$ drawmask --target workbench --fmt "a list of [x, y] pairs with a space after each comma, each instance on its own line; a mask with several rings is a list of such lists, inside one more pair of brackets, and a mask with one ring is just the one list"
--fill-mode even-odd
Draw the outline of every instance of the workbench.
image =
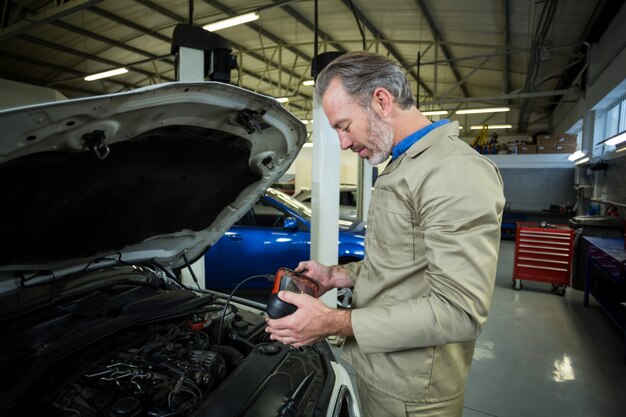
[[623, 238], [610, 238], [585, 236], [583, 240], [583, 246], [586, 259], [584, 295], [584, 306], [589, 306], [589, 295], [591, 294], [611, 320], [615, 323], [624, 336], [625, 345], [624, 360], [626, 364], [626, 251]]

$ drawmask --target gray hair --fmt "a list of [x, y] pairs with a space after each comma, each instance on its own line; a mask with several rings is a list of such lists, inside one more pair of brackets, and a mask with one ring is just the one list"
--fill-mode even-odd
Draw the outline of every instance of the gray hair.
[[382, 87], [390, 92], [401, 109], [407, 109], [415, 105], [415, 103], [408, 80], [398, 65], [383, 56], [363, 51], [344, 54], [332, 61], [318, 76], [315, 83], [315, 98], [321, 103], [323, 97], [326, 92], [331, 81], [338, 77], [341, 81], [346, 92], [355, 98], [360, 105], [367, 109], [371, 106], [372, 96], [376, 88]]

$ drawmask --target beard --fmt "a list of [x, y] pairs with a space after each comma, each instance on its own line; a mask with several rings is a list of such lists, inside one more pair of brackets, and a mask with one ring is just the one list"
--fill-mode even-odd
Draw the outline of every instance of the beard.
[[375, 166], [386, 160], [392, 152], [394, 143], [395, 131], [393, 126], [381, 119], [379, 115], [370, 107], [366, 111], [369, 117], [369, 122], [367, 130], [366, 145], [371, 152], [371, 156], [367, 158], [369, 164]]

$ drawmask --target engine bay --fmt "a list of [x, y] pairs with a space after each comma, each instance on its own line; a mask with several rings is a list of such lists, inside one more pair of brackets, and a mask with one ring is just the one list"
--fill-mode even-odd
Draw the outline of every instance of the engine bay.
[[301, 415], [313, 416], [326, 405], [333, 379], [328, 365], [333, 356], [324, 344], [301, 349], [294, 349], [270, 340], [264, 330], [264, 316], [253, 308], [233, 304], [213, 295], [199, 295], [154, 276], [136, 282], [127, 276], [120, 280], [118, 271], [112, 275], [109, 284], [87, 291], [71, 290], [69, 296], [58, 295], [44, 303], [39, 302], [3, 317], [0, 368], [5, 378], [1, 379], [0, 416], [26, 415], [95, 417], [100, 416], [237, 416], [280, 415], [280, 410], [295, 407]]

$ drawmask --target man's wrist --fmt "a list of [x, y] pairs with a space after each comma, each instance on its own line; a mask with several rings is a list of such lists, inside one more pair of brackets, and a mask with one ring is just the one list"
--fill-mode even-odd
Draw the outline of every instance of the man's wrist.
[[331, 267], [331, 281], [334, 288], [352, 288], [353, 284], [352, 280], [347, 270], [341, 265], [336, 265]]
[[351, 320], [351, 314], [352, 310], [341, 310], [335, 309], [332, 313], [327, 316], [330, 322], [327, 328], [331, 330], [331, 335], [348, 336], [352, 336], [353, 332]]

